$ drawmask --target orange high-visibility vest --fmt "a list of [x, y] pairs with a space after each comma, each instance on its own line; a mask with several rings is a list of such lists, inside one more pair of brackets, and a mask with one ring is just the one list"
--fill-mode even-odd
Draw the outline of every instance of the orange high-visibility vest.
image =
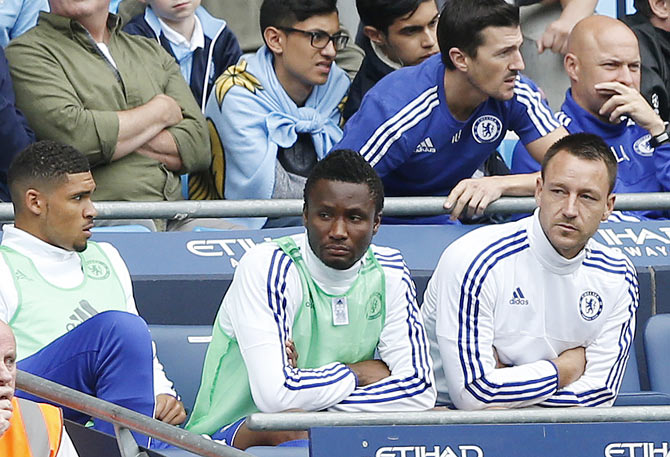
[[23, 457], [55, 457], [58, 451], [62, 436], [63, 424], [62, 411], [57, 407], [14, 397], [12, 398], [13, 411], [9, 428], [0, 438], [0, 456]]

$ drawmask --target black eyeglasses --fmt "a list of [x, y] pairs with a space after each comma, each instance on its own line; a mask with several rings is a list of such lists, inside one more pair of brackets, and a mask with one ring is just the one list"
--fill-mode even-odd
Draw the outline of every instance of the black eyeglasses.
[[337, 51], [344, 49], [349, 40], [349, 36], [344, 33], [340, 32], [330, 35], [323, 31], [308, 31], [287, 27], [276, 27], [287, 32], [295, 32], [303, 34], [310, 37], [312, 46], [317, 49], [323, 49], [327, 47], [329, 42], [332, 41], [334, 46]]

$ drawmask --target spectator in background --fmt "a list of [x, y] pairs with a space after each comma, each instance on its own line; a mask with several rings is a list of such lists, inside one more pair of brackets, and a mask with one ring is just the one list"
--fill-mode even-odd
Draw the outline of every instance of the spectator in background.
[[[16, 364], [17, 353], [15, 339], [11, 329], [6, 323], [0, 321], [0, 455], [8, 457], [77, 457], [78, 455], [64, 427], [62, 412], [59, 408], [51, 405], [34, 403], [28, 400], [18, 398], [14, 396], [17, 369]], [[35, 451], [45, 448], [47, 454], [39, 454]]]
[[[621, 21], [605, 16], [592, 16], [579, 22], [571, 34], [565, 61], [565, 69], [571, 80], [571, 88], [567, 91], [561, 112], [557, 113], [556, 117], [570, 133], [587, 132], [601, 136], [609, 146], [618, 163], [619, 170], [615, 188], [616, 193], [643, 192], [656, 192], [670, 190], [670, 134], [663, 121], [639, 92], [641, 75], [641, 58], [635, 34]], [[513, 157], [513, 172], [532, 172], [538, 170], [539, 166], [522, 147], [516, 147]], [[666, 211], [648, 210], [633, 213], [637, 215], [656, 218], [668, 216]]]
[[17, 37], [36, 25], [38, 16], [40, 11], [49, 11], [48, 0], [4, 0], [0, 5], [0, 47], [5, 48], [10, 40]]
[[148, 5], [143, 14], [136, 15], [123, 29], [125, 32], [157, 39], [160, 43], [175, 59], [179, 65], [182, 73], [203, 112], [208, 97], [214, 82], [229, 66], [236, 64], [242, 53], [237, 39], [225, 22], [210, 15], [200, 4], [200, 0], [189, 0], [175, 5], [172, 0], [141, 0]]
[[[74, 146], [86, 154], [98, 187], [96, 198], [102, 200], [148, 201], [176, 200], [181, 198], [181, 184], [179, 174], [208, 168], [211, 158], [206, 123], [176, 63], [156, 41], [121, 33], [119, 19], [108, 12], [109, 0], [50, 0], [51, 13], [41, 12], [38, 25], [11, 43], [6, 50], [17, 98], [17, 105], [25, 114], [38, 139], [54, 139]], [[188, 222], [169, 224], [168, 229], [188, 228]], [[160, 229], [165, 227], [164, 221], [157, 221]]]
[[[86, 157], [74, 148], [51, 141], [40, 141], [26, 148], [16, 157], [9, 169], [9, 183], [15, 215], [15, 225], [4, 225], [0, 253], [0, 320], [10, 324], [18, 342], [18, 368], [119, 405], [172, 424], [182, 423], [186, 415], [157, 358], [152, 357], [152, 344], [146, 323], [137, 314], [129, 272], [117, 250], [111, 244], [88, 242], [96, 213], [91, 200], [95, 185]], [[66, 408], [65, 417], [84, 424], [91, 418], [85, 414]], [[96, 420], [94, 428], [114, 435], [112, 424]], [[139, 443], [146, 446], [148, 438], [137, 435]], [[19, 393], [23, 398], [35, 398], [25, 393]]]
[[670, 120], [670, 0], [635, 0], [636, 14], [624, 17], [623, 21], [631, 28], [638, 38], [641, 57], [641, 91], [645, 98], [665, 122]]
[[[200, 176], [200, 185], [191, 184], [191, 198], [261, 199], [278, 198], [299, 198], [310, 170], [342, 136], [340, 125], [342, 104], [350, 83], [348, 77], [334, 62], [338, 50], [343, 48], [349, 38], [340, 31], [336, 0], [265, 0], [261, 8], [261, 26], [266, 44], [254, 55], [227, 70], [217, 81], [206, 107], [206, 116], [213, 125], [212, 136], [215, 186], [206, 186], [208, 176]], [[235, 219], [250, 228], [284, 225], [286, 221], [261, 218]], [[300, 224], [299, 219], [293, 218], [287, 222], [293, 225]]]
[[[507, 129], [514, 130], [539, 161], [549, 146], [566, 133], [554, 119], [532, 81], [519, 74], [525, 67], [519, 50], [522, 42], [517, 8], [499, 0], [449, 0], [442, 11], [438, 25], [438, 40], [441, 53], [415, 66], [396, 70], [383, 79], [368, 92], [359, 110], [346, 124], [343, 138], [336, 147], [357, 149], [375, 169], [384, 182], [386, 194], [390, 196], [447, 196], [445, 207], [451, 210], [452, 220], [464, 215], [481, 214], [490, 202], [504, 195], [528, 195], [532, 193], [534, 176], [525, 175], [493, 176], [469, 179], [502, 141]], [[395, 222], [446, 223], [448, 217], [442, 216], [415, 219], [395, 218]]]
[[12, 160], [16, 155], [20, 151], [35, 140], [34, 134], [30, 128], [24, 116], [16, 107], [15, 96], [8, 65], [3, 49], [0, 46], [0, 152], [0, 201], [10, 201], [9, 190], [7, 186], [7, 170]]
[[436, 31], [439, 14], [434, 0], [357, 0], [356, 6], [363, 25], [363, 32], [366, 38], [362, 42], [366, 55], [356, 76], [352, 83], [343, 113], [345, 120], [349, 119], [358, 109], [365, 93], [381, 79], [394, 70], [406, 66], [416, 65], [439, 51], [437, 40]]
[[506, 0], [510, 3], [520, 6], [520, 18], [521, 28], [524, 40], [521, 50], [526, 66], [524, 73], [536, 83], [546, 96], [550, 105], [554, 109], [558, 109], [563, 99], [564, 94], [570, 83], [563, 71], [563, 56], [567, 51], [567, 45], [568, 37], [572, 29], [580, 20], [593, 14], [597, 0]]
[[534, 405], [546, 407], [590, 406], [611, 406], [616, 398], [632, 346], [639, 295], [636, 271], [629, 259], [619, 251], [600, 244], [591, 238], [613, 209], [617, 164], [608, 147], [597, 135], [581, 133], [562, 138], [550, 147], [544, 158], [541, 177], [537, 178], [535, 197], [538, 207], [532, 216], [510, 223], [483, 227], [465, 234], [445, 250], [427, 287], [422, 308], [435, 367], [439, 402], [452, 402], [458, 409], [515, 408]]
[[[202, 0], [202, 4], [212, 15], [225, 20], [237, 38], [244, 53], [254, 53], [264, 44], [262, 33], [259, 26], [261, 0]], [[339, 67], [345, 70], [352, 80], [355, 76], [363, 60], [364, 52], [350, 40], [345, 47], [338, 54], [336, 61]], [[139, 0], [123, 0], [119, 6], [119, 14], [125, 23], [138, 14], [142, 13], [143, 7]], [[348, 30], [342, 29], [343, 33], [349, 34]]]

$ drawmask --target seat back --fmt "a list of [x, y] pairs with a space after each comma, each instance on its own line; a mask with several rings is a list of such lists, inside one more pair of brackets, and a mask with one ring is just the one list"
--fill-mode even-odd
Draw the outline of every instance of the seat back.
[[156, 344], [158, 357], [162, 364], [169, 379], [173, 382], [178, 393], [181, 397], [187, 412], [191, 413], [200, 383], [205, 356], [212, 333], [212, 326], [208, 325], [150, 325], [149, 327], [153, 340]]
[[649, 379], [651, 390], [670, 394], [670, 351], [667, 350], [670, 346], [670, 314], [657, 314], [648, 319], [644, 332], [644, 343]]
[[637, 360], [635, 343], [632, 344], [629, 353], [629, 357], [623, 377], [619, 391], [621, 393], [639, 392], [641, 390], [639, 373]]

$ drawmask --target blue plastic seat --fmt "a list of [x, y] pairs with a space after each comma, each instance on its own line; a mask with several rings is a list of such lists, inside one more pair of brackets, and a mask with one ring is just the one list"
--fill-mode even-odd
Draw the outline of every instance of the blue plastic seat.
[[644, 344], [649, 378], [651, 390], [660, 392], [670, 394], [670, 353], [667, 348], [670, 347], [670, 314], [658, 314], [649, 318], [646, 325], [644, 333]]
[[153, 339], [156, 344], [158, 357], [164, 367], [168, 378], [172, 380], [178, 393], [181, 397], [187, 412], [192, 410], [200, 383], [205, 356], [212, 333], [212, 326], [206, 325], [150, 325], [149, 328]]

